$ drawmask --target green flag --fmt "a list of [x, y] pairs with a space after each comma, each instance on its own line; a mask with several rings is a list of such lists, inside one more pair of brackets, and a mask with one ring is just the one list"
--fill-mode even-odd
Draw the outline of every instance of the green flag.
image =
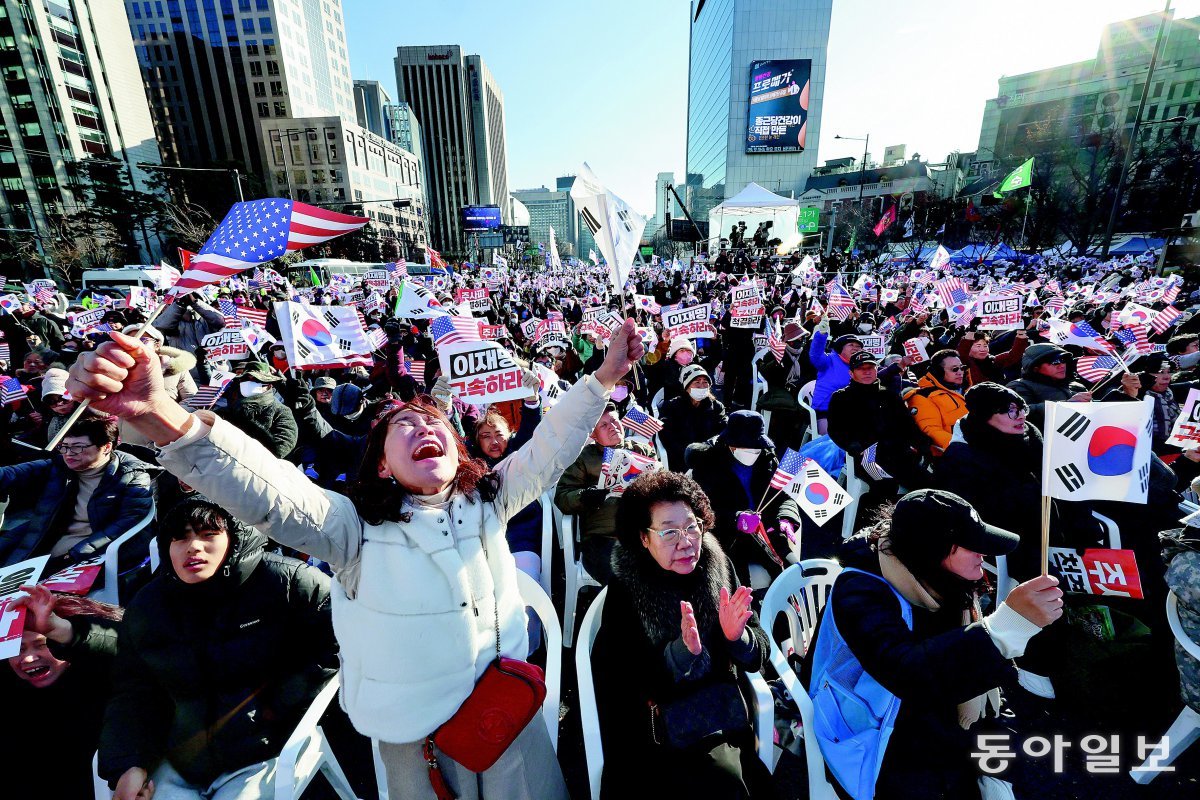
[[857, 232], [853, 230], [850, 242], [844, 252], [848, 254], [852, 253], [855, 245]]
[[321, 281], [314, 267], [310, 266], [310, 281], [313, 288], [320, 287], [322, 286]]
[[1002, 193], [1029, 187], [1031, 183], [1031, 176], [1034, 160], [1030, 158], [1008, 175], [1000, 186], [998, 191]]

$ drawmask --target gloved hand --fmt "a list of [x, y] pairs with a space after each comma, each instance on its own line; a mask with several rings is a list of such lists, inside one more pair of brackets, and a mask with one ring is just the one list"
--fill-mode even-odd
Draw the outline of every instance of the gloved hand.
[[830, 328], [829, 317], [824, 315], [820, 320], [815, 328], [815, 332], [829, 333]]
[[430, 394], [434, 399], [443, 413], [449, 414], [452, 408], [453, 402], [453, 393], [448, 379], [444, 376], [439, 376], [432, 388]]
[[581, 501], [584, 506], [589, 509], [594, 509], [602, 505], [608, 494], [608, 490], [596, 488], [582, 490]]

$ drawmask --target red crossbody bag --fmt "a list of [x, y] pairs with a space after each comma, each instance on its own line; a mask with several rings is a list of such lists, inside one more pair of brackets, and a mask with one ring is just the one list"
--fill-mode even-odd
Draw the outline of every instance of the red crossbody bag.
[[539, 712], [546, 696], [543, 669], [524, 661], [501, 656], [500, 635], [498, 615], [498, 597], [494, 597], [496, 658], [487, 668], [468, 697], [452, 717], [425, 739], [422, 752], [429, 768], [429, 778], [438, 800], [455, 800], [456, 796], [450, 789], [441, 771], [433, 746], [474, 773], [482, 773], [493, 765]]

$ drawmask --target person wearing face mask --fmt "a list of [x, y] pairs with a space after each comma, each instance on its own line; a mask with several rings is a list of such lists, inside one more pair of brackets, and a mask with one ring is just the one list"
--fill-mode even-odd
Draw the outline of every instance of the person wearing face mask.
[[760, 512], [763, 527], [778, 556], [785, 559], [791, 551], [791, 542], [797, 540], [801, 529], [799, 508], [793, 498], [785, 492], [767, 491], [778, 464], [774, 443], [767, 434], [765, 420], [756, 412], [743, 410], [731, 413], [724, 429], [711, 439], [689, 447], [686, 452], [686, 468], [691, 470], [693, 479], [703, 488], [712, 505], [715, 521], [712, 531], [735, 565], [739, 577], [749, 581], [748, 565], [752, 563], [764, 566], [773, 577], [782, 570], [755, 540], [737, 529], [738, 513], [758, 510], [764, 497], [771, 500]]
[[712, 395], [710, 376], [699, 364], [690, 364], [681, 370], [680, 383], [685, 392], [683, 396], [676, 397], [663, 404], [660, 414], [664, 427], [660, 434], [660, 439], [667, 452], [669, 464], [680, 469], [685, 462], [684, 453], [688, 446], [704, 441], [720, 432], [728, 422], [724, 405]]
[[962, 385], [964, 391], [973, 385], [986, 381], [1004, 383], [1006, 379], [1006, 372], [1020, 364], [1023, 355], [1030, 342], [1028, 336], [1024, 330], [1017, 331], [1013, 339], [1011, 348], [1003, 353], [992, 355], [990, 349], [991, 338], [986, 331], [969, 331], [960, 339], [956, 349], [960, 359], [967, 368]]
[[285, 458], [295, 450], [298, 442], [298, 428], [292, 411], [278, 400], [274, 391], [283, 381], [283, 377], [265, 362], [249, 362], [241, 376], [225, 391], [230, 403], [218, 412], [222, 417], [261, 443], [276, 457]]
[[665, 358], [656, 364], [651, 371], [651, 377], [657, 388], [663, 389], [663, 403], [681, 395], [683, 391], [679, 381], [680, 374], [683, 369], [694, 362], [696, 357], [696, 347], [693, 341], [684, 337], [676, 337], [669, 342]]
[[602, 474], [603, 454], [606, 447], [631, 450], [645, 456], [654, 456], [653, 448], [644, 443], [625, 437], [615, 405], [609, 401], [592, 431], [590, 439], [570, 466], [563, 472], [555, 490], [555, 504], [565, 514], [574, 514], [579, 516], [581, 541], [579, 548], [582, 563], [591, 576], [604, 586], [611, 579], [612, 571], [610, 561], [616, 534], [615, 519], [618, 497], [609, 495], [608, 490], [599, 487]]
[[843, 335], [834, 340], [831, 352], [826, 352], [830, 331], [829, 317], [823, 317], [815, 328], [809, 347], [809, 358], [817, 372], [811, 405], [817, 413], [819, 435], [825, 435], [829, 429], [829, 405], [833, 394], [850, 383], [849, 361], [854, 354], [862, 350], [862, 341], [853, 335]]
[[[43, 797], [49, 792], [62, 797], [92, 797], [94, 791], [91, 767], [110, 690], [112, 660], [116, 653], [121, 608], [81, 597], [53, 593], [42, 585], [21, 587], [25, 593], [16, 600], [12, 609], [27, 609], [19, 654], [7, 660], [12, 671], [0, 678], [0, 702], [22, 721], [19, 730], [5, 739], [5, 761], [26, 767], [9, 770], [4, 781], [8, 797]], [[53, 758], [53, 774], [29, 766], [46, 761]], [[63, 720], [70, 719], [70, 735], [63, 735]]]

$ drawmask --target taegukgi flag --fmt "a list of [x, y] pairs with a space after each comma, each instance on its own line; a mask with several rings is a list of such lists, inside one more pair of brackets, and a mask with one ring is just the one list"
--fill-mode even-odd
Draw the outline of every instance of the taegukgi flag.
[[1152, 437], [1153, 399], [1148, 398], [1140, 402], [1046, 402], [1045, 407], [1042, 490], [1044, 496], [1073, 501], [1088, 500], [1107, 500], [1145, 504], [1147, 496]]

